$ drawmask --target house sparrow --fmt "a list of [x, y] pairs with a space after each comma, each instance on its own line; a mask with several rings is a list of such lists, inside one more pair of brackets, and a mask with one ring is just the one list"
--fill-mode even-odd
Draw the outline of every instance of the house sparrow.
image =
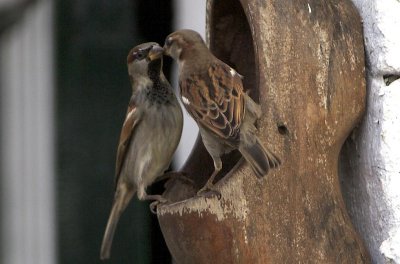
[[160, 195], [148, 195], [145, 188], [152, 184], [168, 168], [181, 136], [183, 124], [183, 116], [181, 108], [172, 88], [162, 72], [163, 50], [157, 43], [150, 42], [139, 45], [130, 51], [127, 57], [128, 72], [131, 80], [132, 92], [125, 120], [123, 124], [118, 147], [116, 163], [116, 187], [113, 205], [107, 225], [102, 244], [100, 258], [105, 259], [109, 258], [114, 233], [120, 216], [136, 191], [139, 200], [156, 200], [156, 203], [167, 201]]
[[261, 144], [256, 135], [257, 130], [254, 124], [261, 115], [261, 108], [243, 91], [242, 76], [229, 66], [215, 57], [209, 50], [200, 35], [192, 30], [179, 30], [167, 36], [164, 47], [164, 53], [177, 61], [179, 65], [179, 83], [182, 102], [189, 113], [197, 123], [204, 145], [214, 161], [214, 171], [204, 187], [199, 190], [198, 194], [208, 191], [212, 191], [213, 180], [222, 167], [221, 157], [224, 153], [228, 153], [237, 148], [252, 168], [257, 177], [261, 177], [267, 174], [270, 168], [276, 168], [280, 163], [279, 158]]

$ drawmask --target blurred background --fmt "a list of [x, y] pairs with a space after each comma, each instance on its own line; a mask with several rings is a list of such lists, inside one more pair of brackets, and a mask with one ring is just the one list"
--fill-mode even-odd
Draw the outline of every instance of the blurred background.
[[[177, 28], [193, 28], [205, 36], [205, 0], [119, 0], [72, 0], [68, 1], [34, 0], [0, 0], [0, 198], [0, 264], [100, 263], [99, 250], [104, 230], [113, 199], [115, 155], [120, 131], [131, 92], [126, 66], [126, 58], [128, 51], [139, 43], [153, 41], [163, 44], [166, 35]], [[171, 263], [171, 259], [159, 229], [156, 217], [149, 212], [148, 202], [138, 202], [136, 197], [121, 218], [114, 241], [111, 258], [107, 263]], [[197, 127], [186, 115], [184, 133], [173, 164], [174, 169], [180, 169], [190, 151], [197, 134]], [[176, 88], [176, 65], [166, 58], [164, 71]], [[151, 187], [150, 192], [162, 192], [162, 185]]]

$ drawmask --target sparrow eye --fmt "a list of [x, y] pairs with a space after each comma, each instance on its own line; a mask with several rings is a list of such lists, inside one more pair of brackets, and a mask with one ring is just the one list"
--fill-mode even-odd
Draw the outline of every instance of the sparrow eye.
[[145, 55], [143, 51], [138, 51], [137, 53], [136, 51], [135, 58], [139, 60], [140, 60], [144, 59]]

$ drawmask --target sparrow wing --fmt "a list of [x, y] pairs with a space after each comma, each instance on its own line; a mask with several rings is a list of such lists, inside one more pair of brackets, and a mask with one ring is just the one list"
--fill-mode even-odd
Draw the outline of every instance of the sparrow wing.
[[237, 141], [240, 139], [240, 126], [245, 113], [243, 87], [241, 77], [236, 71], [221, 61], [210, 65], [206, 73], [199, 75], [195, 74], [180, 82], [182, 100], [186, 108], [195, 120], [221, 138]]
[[116, 166], [115, 172], [116, 174], [115, 183], [117, 183], [121, 172], [122, 168], [133, 133], [140, 119], [140, 116], [136, 107], [132, 99], [129, 103], [125, 120], [123, 124], [121, 132], [117, 151]]

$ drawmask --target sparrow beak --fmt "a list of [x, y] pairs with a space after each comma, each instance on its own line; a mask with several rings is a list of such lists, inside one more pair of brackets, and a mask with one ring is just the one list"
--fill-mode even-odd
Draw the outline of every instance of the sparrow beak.
[[165, 41], [163, 49], [164, 49], [164, 54], [170, 56], [170, 49], [172, 42], [171, 38], [169, 37], [167, 37], [166, 41]]
[[158, 59], [162, 57], [164, 51], [162, 47], [158, 45], [154, 45], [149, 52], [148, 56], [151, 62], [152, 61]]

